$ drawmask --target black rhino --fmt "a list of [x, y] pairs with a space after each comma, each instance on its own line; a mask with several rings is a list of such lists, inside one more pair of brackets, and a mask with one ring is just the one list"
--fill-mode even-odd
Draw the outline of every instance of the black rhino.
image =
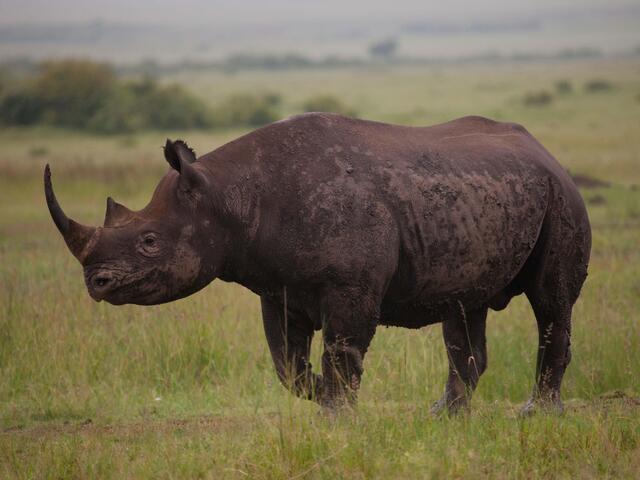
[[[455, 411], [468, 404], [470, 396], [487, 364], [485, 325], [488, 309], [503, 310], [514, 296], [525, 293], [534, 310], [539, 330], [537, 384], [525, 411], [532, 411], [538, 404], [560, 408], [560, 385], [570, 358], [571, 312], [587, 274], [591, 243], [590, 226], [583, 200], [568, 174], [545, 148], [521, 126], [471, 116], [429, 127], [406, 127], [346, 118], [335, 114], [314, 113], [297, 116], [258, 129], [199, 158], [183, 141], [166, 141], [165, 156], [171, 167], [158, 185], [148, 206], [134, 212], [108, 198], [104, 226], [87, 227], [66, 217], [52, 191], [49, 167], [45, 169], [45, 194], [51, 214], [69, 248], [83, 266], [86, 285], [92, 298], [113, 303], [159, 304], [191, 295], [217, 278], [245, 286], [261, 297], [265, 332], [279, 378], [297, 394], [334, 409], [354, 401], [361, 380], [364, 356], [378, 325], [418, 328], [441, 322], [451, 367], [444, 395], [433, 409]], [[323, 336], [322, 376], [314, 373], [308, 359], [312, 336], [320, 329]]]

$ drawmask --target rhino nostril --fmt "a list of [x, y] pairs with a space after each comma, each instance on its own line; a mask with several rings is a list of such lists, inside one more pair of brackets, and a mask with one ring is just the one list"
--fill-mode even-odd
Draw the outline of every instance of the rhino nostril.
[[102, 288], [106, 286], [112, 281], [112, 277], [110, 275], [104, 274], [97, 274], [99, 275], [95, 275], [92, 279], [93, 286], [97, 288]]

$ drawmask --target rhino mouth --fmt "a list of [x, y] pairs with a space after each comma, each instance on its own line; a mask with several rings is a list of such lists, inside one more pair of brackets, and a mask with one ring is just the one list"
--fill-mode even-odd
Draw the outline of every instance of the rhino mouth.
[[132, 304], [143, 305], [151, 305], [166, 302], [165, 298], [169, 298], [171, 293], [167, 288], [168, 283], [162, 281], [162, 275], [156, 270], [141, 270], [133, 272], [125, 272], [118, 270], [95, 267], [87, 270], [85, 274], [85, 281], [90, 297], [98, 302], [103, 300], [114, 305]]
[[123, 286], [123, 277], [112, 271], [107, 269], [93, 269], [85, 273], [85, 282], [88, 292], [92, 299], [98, 302], [109, 298]]
[[135, 288], [132, 288], [146, 276], [142, 272], [131, 274], [118, 269], [97, 266], [85, 269], [85, 283], [91, 298], [98, 302], [104, 300], [110, 303], [119, 305], [127, 302], [126, 297], [130, 297]]

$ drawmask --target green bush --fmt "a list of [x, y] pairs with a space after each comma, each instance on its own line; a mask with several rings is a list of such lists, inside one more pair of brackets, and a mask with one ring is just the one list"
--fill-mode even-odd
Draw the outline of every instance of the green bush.
[[149, 78], [127, 83], [118, 80], [110, 68], [104, 65], [86, 61], [68, 60], [43, 64], [36, 78], [23, 84], [14, 92], [5, 94], [0, 100], [0, 122], [11, 125], [25, 125], [44, 123], [90, 130], [103, 133], [121, 133], [153, 128], [201, 128], [211, 126], [211, 115], [207, 108], [196, 98], [177, 85], [161, 86]]
[[49, 150], [46, 146], [37, 145], [30, 148], [29, 147], [28, 154], [29, 156], [34, 158], [43, 157], [49, 154]]
[[144, 129], [166, 129], [177, 128], [181, 129], [198, 128], [204, 128], [212, 126], [211, 114], [201, 102], [177, 85], [160, 86], [150, 78], [146, 78], [140, 81], [124, 84], [114, 91], [102, 108], [92, 117], [89, 123], [89, 128], [102, 133], [126, 133]]
[[4, 95], [0, 103], [0, 122], [9, 125], [30, 125], [39, 122], [42, 116], [44, 110], [42, 101], [29, 90], [25, 89]]
[[273, 94], [251, 95], [236, 95], [229, 98], [215, 110], [209, 109], [198, 99], [178, 85], [160, 85], [149, 76], [134, 82], [124, 82], [118, 79], [109, 66], [87, 61], [67, 60], [42, 64], [40, 71], [35, 78], [23, 82], [10, 92], [0, 93], [0, 122], [10, 125], [29, 125], [39, 123], [46, 123], [104, 133], [128, 133], [144, 129], [178, 129], [205, 128], [215, 126], [261, 126], [279, 118], [278, 108], [281, 102], [280, 96]]
[[59, 126], [83, 127], [106, 103], [118, 86], [113, 72], [108, 66], [88, 61], [76, 60], [59, 61], [44, 63], [38, 76], [34, 83], [34, 94], [42, 105], [45, 121]]
[[5, 124], [14, 125], [28, 125], [38, 123], [49, 123], [62, 126], [84, 128], [92, 117], [103, 107], [117, 86], [115, 76], [108, 66], [88, 61], [72, 60], [42, 63], [36, 78], [24, 80], [15, 86], [13, 90], [4, 94], [0, 100], [0, 121]]
[[309, 98], [302, 106], [304, 112], [325, 112], [336, 113], [348, 116], [356, 116], [356, 111], [348, 107], [339, 99], [331, 95], [319, 95]]
[[525, 105], [530, 106], [543, 106], [548, 104], [552, 102], [553, 98], [552, 94], [547, 91], [541, 91], [537, 92], [531, 92], [526, 94], [523, 101]]
[[165, 129], [170, 128], [186, 129], [191, 128], [202, 128], [211, 126], [210, 114], [202, 102], [187, 92], [178, 85], [170, 85], [170, 86], [150, 88], [146, 93], [136, 97], [141, 114], [145, 117], [148, 127]]
[[389, 38], [374, 43], [370, 45], [369, 50], [370, 55], [374, 57], [383, 58], [389, 58], [395, 55], [398, 47], [398, 41], [393, 38]]
[[605, 80], [599, 79], [595, 79], [590, 81], [585, 84], [585, 91], [589, 93], [593, 93], [607, 91], [612, 89], [613, 87], [611, 83]]
[[258, 95], [244, 94], [239, 94], [230, 97], [220, 105], [215, 111], [213, 116], [214, 120], [214, 124], [221, 126], [262, 126], [278, 119], [279, 117], [278, 107], [281, 101], [279, 95], [269, 94]]
[[87, 124], [87, 128], [98, 133], [128, 133], [149, 127], [148, 121], [144, 114], [138, 107], [138, 101], [134, 94], [126, 88], [121, 88], [114, 91], [103, 105], [89, 120]]
[[572, 92], [573, 91], [573, 87], [571, 83], [567, 80], [560, 80], [555, 83], [556, 92], [559, 94], [567, 94]]

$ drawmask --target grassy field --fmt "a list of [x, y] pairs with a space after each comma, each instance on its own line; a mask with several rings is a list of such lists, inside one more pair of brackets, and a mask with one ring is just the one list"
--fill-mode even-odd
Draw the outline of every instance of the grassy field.
[[[428, 407], [441, 395], [446, 375], [446, 355], [438, 326], [417, 331], [380, 328], [367, 356], [358, 412], [331, 420], [320, 415], [316, 405], [293, 398], [276, 380], [262, 330], [258, 298], [241, 287], [217, 282], [189, 299], [158, 307], [113, 306], [93, 302], [86, 293], [79, 266], [66, 249], [50, 219], [43, 198], [41, 179], [43, 164], [51, 163], [59, 200], [70, 215], [86, 223], [101, 223], [107, 194], [133, 208], [142, 208], [166, 167], [160, 151], [166, 137], [185, 137], [201, 154], [244, 132], [151, 132], [133, 136], [94, 137], [55, 129], [2, 129], [0, 135], [0, 478], [479, 478], [637, 478], [640, 465], [640, 68], [636, 64], [606, 63], [443, 69], [219, 74], [173, 77], [213, 104], [233, 92], [260, 91], [281, 93], [288, 114], [313, 93], [335, 94], [366, 118], [409, 124], [430, 124], [470, 113], [523, 123], [572, 172], [609, 182], [609, 186], [583, 190], [593, 225], [593, 251], [589, 277], [574, 311], [573, 359], [564, 380], [565, 415], [518, 419], [517, 412], [533, 387], [537, 331], [531, 310], [523, 298], [515, 299], [505, 312], [491, 314], [488, 328], [489, 368], [479, 384], [471, 416], [433, 419]], [[554, 98], [548, 105], [526, 106], [522, 100], [529, 92], [550, 91]], [[588, 93], [583, 86], [593, 78], [609, 81], [611, 89]], [[555, 82], [566, 79], [574, 86], [570, 93], [555, 94]], [[315, 365], [321, 349], [314, 344]]]

